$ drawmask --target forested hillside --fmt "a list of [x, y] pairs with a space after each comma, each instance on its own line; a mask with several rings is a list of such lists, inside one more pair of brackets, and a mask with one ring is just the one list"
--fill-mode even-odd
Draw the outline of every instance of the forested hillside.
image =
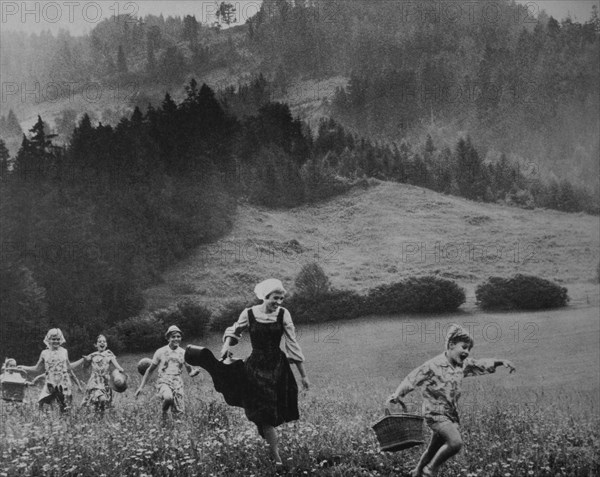
[[[100, 23], [88, 36], [2, 34], [2, 82], [9, 87], [0, 117], [0, 210], [2, 255], [0, 345], [18, 358], [34, 349], [15, 345], [16, 334], [36, 341], [48, 325], [64, 326], [81, 346], [92, 335], [144, 309], [142, 290], [158, 280], [163, 269], [201, 244], [216, 240], [231, 229], [238, 201], [276, 209], [318, 202], [345, 191], [369, 177], [415, 185], [476, 201], [598, 214], [599, 74], [600, 23], [596, 11], [585, 24], [533, 16], [510, 1], [499, 1], [500, 15], [492, 22], [478, 9], [445, 22], [428, 10], [429, 2], [347, 1], [340, 3], [316, 0], [302, 4], [280, 0], [263, 2], [260, 12], [243, 26], [224, 30], [199, 24], [195, 18], [121, 17]], [[344, 77], [349, 83], [319, 105], [330, 116], [311, 126], [293, 115], [289, 106], [272, 98], [290, 98], [291, 85], [304, 79], [326, 79]], [[90, 95], [89, 84], [126, 93], [115, 102], [86, 101], [86, 115], [68, 107], [72, 97]], [[38, 117], [30, 131], [22, 131], [18, 115], [59, 104], [67, 108]], [[204, 84], [204, 78], [224, 78], [217, 90]]]
[[[51, 101], [82, 93], [89, 84], [97, 81], [105, 89], [112, 88], [107, 96], [120, 95], [119, 105], [88, 104], [96, 113], [94, 119], [114, 125], [129, 108], [158, 104], [168, 89], [175, 98], [190, 78], [218, 80], [217, 89], [250, 81], [262, 73], [272, 87], [273, 94], [283, 95], [298, 78], [349, 77], [347, 86], [339, 90], [328, 109], [331, 116], [365, 138], [399, 143], [402, 139], [424, 144], [427, 133], [441, 146], [452, 146], [461, 135], [469, 134], [486, 159], [497, 160], [503, 152], [523, 164], [531, 164], [545, 178], [565, 179], [594, 188], [598, 185], [599, 155], [600, 24], [596, 8], [585, 23], [550, 18], [507, 0], [498, 1], [492, 9], [488, 2], [470, 4], [470, 8], [442, 8], [438, 2], [418, 1], [312, 0], [304, 3], [281, 0], [265, 0], [259, 12], [244, 25], [224, 30], [199, 23], [194, 16], [178, 17], [148, 16], [140, 20], [126, 15], [102, 21], [88, 36], [72, 37], [67, 33], [33, 35], [2, 33], [2, 81], [16, 85], [16, 92], [8, 91], [3, 106], [0, 135], [5, 139], [14, 132], [6, 116], [11, 108], [26, 115], [21, 89], [28, 88], [24, 103]], [[65, 111], [52, 127], [65, 138], [75, 124], [73, 112]]]

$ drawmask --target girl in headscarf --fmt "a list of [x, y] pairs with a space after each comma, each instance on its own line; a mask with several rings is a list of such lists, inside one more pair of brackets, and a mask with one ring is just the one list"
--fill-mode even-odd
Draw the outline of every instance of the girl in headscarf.
[[96, 412], [103, 412], [106, 408], [111, 406], [113, 397], [113, 391], [110, 385], [109, 373], [111, 364], [119, 371], [124, 372], [123, 368], [119, 365], [114, 354], [107, 347], [107, 341], [105, 335], [99, 335], [95, 344], [97, 351], [90, 354], [73, 363], [71, 367], [76, 367], [83, 363], [85, 367], [91, 365], [91, 375], [86, 387], [85, 396], [81, 405], [89, 405], [93, 406]]
[[460, 432], [457, 404], [461, 393], [462, 377], [475, 376], [494, 373], [497, 366], [506, 366], [511, 373], [516, 370], [510, 361], [495, 359], [472, 359], [469, 355], [474, 343], [473, 339], [467, 331], [458, 325], [451, 325], [445, 339], [445, 352], [431, 359], [411, 372], [400, 384], [395, 392], [388, 398], [388, 402], [397, 402], [417, 387], [422, 386], [423, 406], [423, 414], [433, 433], [430, 443], [418, 462], [417, 466], [411, 473], [411, 477], [428, 477], [436, 475], [441, 465], [461, 450], [463, 444]]
[[[226, 329], [223, 339], [224, 343], [221, 352], [222, 360], [229, 357], [231, 347], [237, 344], [244, 331], [248, 331], [252, 347], [252, 352], [245, 362], [245, 386], [240, 401], [249, 420], [256, 424], [260, 435], [268, 442], [272, 458], [277, 466], [283, 466], [278, 450], [278, 437], [275, 428], [285, 422], [293, 421], [299, 419], [298, 404], [298, 387], [289, 363], [294, 363], [299, 371], [304, 389], [308, 389], [310, 384], [303, 366], [304, 357], [296, 338], [294, 326], [289, 311], [280, 306], [286, 292], [280, 280], [269, 279], [257, 284], [254, 290], [257, 297], [262, 300], [262, 304], [245, 309], [235, 324]], [[285, 354], [280, 347], [282, 336], [285, 338]]]
[[67, 350], [62, 346], [66, 341], [62, 332], [59, 328], [54, 328], [49, 330], [44, 339], [47, 349], [42, 351], [36, 366], [20, 366], [19, 368], [27, 372], [37, 372], [44, 371], [45, 383], [43, 387], [38, 400], [41, 410], [45, 404], [52, 404], [55, 400], [59, 405], [61, 412], [65, 412], [70, 409], [72, 400], [72, 388], [70, 374], [72, 367], [69, 361]]

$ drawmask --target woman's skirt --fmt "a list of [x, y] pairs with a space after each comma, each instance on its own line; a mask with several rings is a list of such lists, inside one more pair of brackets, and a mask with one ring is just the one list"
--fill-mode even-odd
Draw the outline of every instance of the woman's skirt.
[[262, 424], [276, 426], [299, 418], [298, 405], [298, 388], [295, 378], [285, 354], [280, 350], [276, 353], [264, 353], [254, 351], [246, 361], [235, 360], [229, 364], [217, 360], [211, 351], [205, 348], [190, 345], [186, 348], [185, 359], [188, 364], [202, 367], [210, 374], [216, 390], [222, 394], [227, 404], [244, 408], [247, 418], [257, 425], [262, 436]]

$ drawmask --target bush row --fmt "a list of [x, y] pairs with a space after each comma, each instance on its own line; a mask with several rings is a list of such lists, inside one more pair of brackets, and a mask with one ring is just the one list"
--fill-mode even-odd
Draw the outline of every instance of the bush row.
[[568, 305], [569, 299], [566, 288], [548, 280], [533, 276], [518, 274], [511, 278], [491, 277], [485, 282], [476, 288], [476, 295], [477, 303], [483, 310], [535, 310], [562, 307]]
[[[353, 291], [333, 289], [316, 268], [312, 266], [299, 275], [297, 280], [302, 286], [296, 287], [297, 292], [285, 300], [285, 307], [290, 309], [296, 324], [352, 319], [368, 315], [390, 315], [404, 313], [454, 313], [465, 301], [465, 291], [453, 281], [435, 276], [411, 277], [395, 283], [377, 286], [364, 295]], [[228, 302], [219, 313], [213, 314], [202, 305], [187, 299], [173, 307], [130, 318], [117, 324], [105, 333], [115, 351], [126, 350], [132, 352], [147, 351], [165, 345], [164, 332], [169, 325], [177, 324], [186, 336], [202, 337], [207, 331], [221, 332], [234, 323], [243, 309], [254, 304], [239, 300]], [[484, 310], [532, 310], [566, 306], [569, 300], [567, 289], [545, 279], [520, 274], [510, 278], [491, 277], [476, 289], [477, 304]]]
[[112, 350], [116, 352], [123, 351], [138, 352], [156, 349], [166, 344], [164, 334], [169, 325], [176, 324], [182, 331], [184, 336], [202, 337], [206, 332], [210, 322], [211, 314], [210, 310], [202, 305], [189, 300], [183, 300], [173, 307], [162, 309], [142, 315], [129, 318], [114, 325], [105, 334]]

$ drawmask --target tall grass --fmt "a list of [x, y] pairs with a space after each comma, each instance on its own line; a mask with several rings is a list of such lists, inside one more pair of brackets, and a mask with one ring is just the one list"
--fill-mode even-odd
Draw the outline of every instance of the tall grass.
[[[149, 387], [137, 402], [130, 394], [118, 396], [115, 408], [100, 418], [81, 409], [74, 409], [67, 418], [55, 412], [40, 414], [32, 402], [18, 405], [2, 403], [2, 422], [0, 430], [0, 476], [198, 476], [269, 475], [275, 471], [268, 458], [266, 446], [240, 409], [228, 407], [210, 387], [209, 378], [203, 378], [201, 382], [188, 383], [186, 419], [161, 423], [158, 401]], [[596, 476], [600, 474], [599, 416], [596, 394], [588, 392], [551, 390], [533, 393], [509, 391], [493, 386], [469, 390], [461, 408], [464, 451], [447, 465], [442, 475], [499, 477], [516, 476]], [[413, 467], [422, 448], [391, 454], [380, 453], [376, 439], [369, 426], [381, 415], [381, 404], [389, 387], [381, 379], [371, 378], [358, 381], [335, 379], [320, 388], [301, 395], [301, 421], [280, 427], [281, 449], [290, 475], [359, 476], [400, 476]], [[420, 400], [413, 398], [413, 409]]]

